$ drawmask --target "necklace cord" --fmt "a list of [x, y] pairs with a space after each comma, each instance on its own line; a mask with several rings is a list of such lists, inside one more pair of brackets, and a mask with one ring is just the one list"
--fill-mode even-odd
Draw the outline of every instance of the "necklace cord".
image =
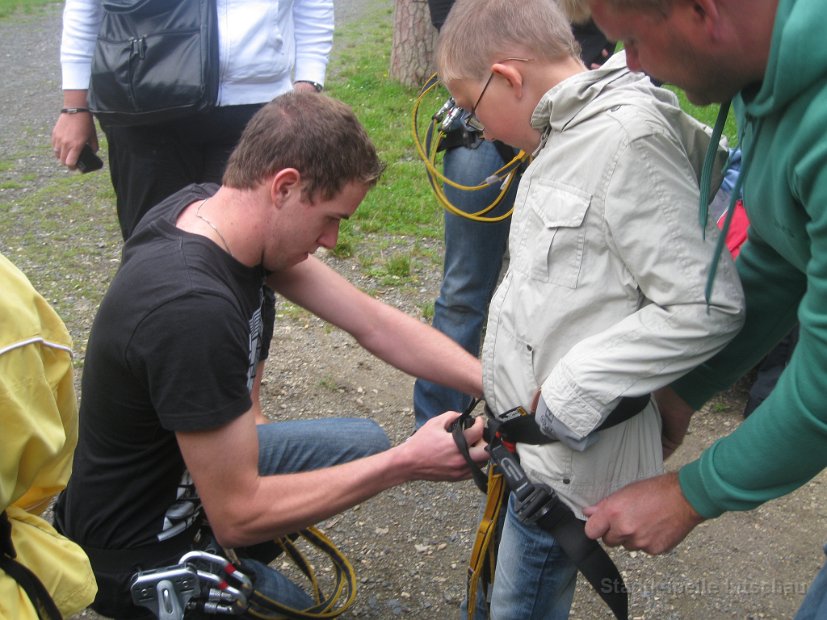
[[233, 259], [234, 257], [232, 252], [230, 249], [229, 245], [223, 235], [219, 230], [210, 220], [200, 214], [201, 210], [205, 204], [209, 201], [211, 197], [206, 198], [208, 199], [203, 200], [196, 210], [195, 216], [199, 219], [206, 223], [220, 238], [224, 245], [226, 250]]

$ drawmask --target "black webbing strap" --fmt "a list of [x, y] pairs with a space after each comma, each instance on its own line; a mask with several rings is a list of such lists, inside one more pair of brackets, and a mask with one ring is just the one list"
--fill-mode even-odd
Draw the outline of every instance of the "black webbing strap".
[[193, 549], [193, 542], [200, 529], [205, 527], [201, 520], [196, 520], [184, 531], [170, 538], [163, 541], [139, 547], [116, 549], [104, 549], [81, 545], [92, 565], [95, 572], [102, 573], [118, 573], [133, 567], [157, 566], [159, 561], [170, 558], [178, 557]]
[[550, 532], [563, 550], [618, 619], [623, 620], [628, 619], [628, 592], [623, 579], [614, 563], [600, 544], [586, 535], [584, 529], [585, 523], [576, 517], [570, 509], [560, 501], [560, 506], [565, 510], [563, 515], [553, 515], [553, 510], [537, 521], [538, 527]]
[[27, 594], [40, 620], [61, 620], [62, 616], [48, 591], [37, 576], [25, 566], [15, 560], [16, 554], [11, 537], [11, 524], [4, 509], [0, 518], [0, 545], [2, 552], [0, 556], [0, 569], [14, 579]]
[[[499, 433], [503, 440], [510, 443], [523, 443], [535, 445], [541, 445], [558, 441], [544, 434], [537, 423], [534, 415], [528, 413], [520, 406], [499, 416], [494, 416], [490, 409], [486, 409], [490, 425], [495, 433]], [[595, 428], [595, 432], [610, 428], [628, 420], [643, 411], [652, 398], [649, 394], [636, 397], [622, 397], [618, 404], [601, 424]]]
[[[503, 442], [503, 426], [510, 424], [507, 442], [547, 443], [553, 440], [542, 434], [533, 417], [520, 407], [506, 413], [507, 422], [499, 422], [486, 407], [490, 422], [495, 421], [487, 433], [488, 449], [493, 464], [503, 476], [510, 490], [515, 494], [517, 514], [522, 521], [535, 524], [552, 535], [565, 553], [619, 620], [628, 620], [628, 593], [623, 579], [614, 563], [600, 544], [585, 534], [585, 525], [548, 485], [532, 483], [526, 475], [513, 448]], [[472, 423], [471, 413], [479, 401], [473, 401], [458, 419], [451, 430], [459, 450], [466, 458], [477, 486], [484, 492], [488, 493], [487, 477], [471, 460], [462, 430]], [[647, 395], [643, 397], [624, 399], [600, 428], [608, 428], [628, 419], [641, 412], [651, 398]], [[482, 545], [475, 544], [474, 554], [479, 555], [487, 551]], [[470, 610], [472, 601], [468, 600]]]
[[517, 501], [515, 506], [518, 517], [525, 522], [535, 524], [552, 535], [566, 554], [619, 620], [628, 620], [628, 593], [624, 581], [615, 564], [600, 544], [585, 534], [585, 523], [576, 517], [573, 512], [548, 485], [531, 483], [520, 464], [516, 454], [511, 452], [495, 435], [489, 445], [492, 459], [498, 466]]
[[462, 431], [467, 428], [473, 423], [472, 412], [480, 401], [479, 399], [473, 399], [457, 420], [452, 425], [451, 430], [453, 438], [458, 449], [470, 467], [472, 477], [477, 487], [484, 493], [488, 493], [488, 476], [484, 471], [477, 467], [470, 456], [469, 447]]

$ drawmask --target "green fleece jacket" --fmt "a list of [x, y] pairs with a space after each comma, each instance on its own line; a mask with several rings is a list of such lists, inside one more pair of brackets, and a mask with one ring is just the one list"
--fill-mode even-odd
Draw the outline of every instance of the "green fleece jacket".
[[678, 393], [696, 408], [745, 373], [799, 321], [801, 337], [789, 364], [768, 399], [730, 435], [719, 440], [679, 472], [680, 487], [691, 505], [703, 516], [710, 518], [732, 510], [746, 510], [798, 488], [827, 466], [827, 47], [824, 43], [824, 0], [779, 0], [768, 64], [763, 82], [738, 94], [734, 102], [744, 160], [744, 202], [752, 225], [737, 262], [746, 297], [746, 322], [742, 331], [720, 354], [673, 385]]

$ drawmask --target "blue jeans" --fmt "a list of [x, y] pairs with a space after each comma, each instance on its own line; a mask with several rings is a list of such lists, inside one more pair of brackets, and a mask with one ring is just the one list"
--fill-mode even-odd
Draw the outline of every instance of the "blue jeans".
[[[511, 218], [495, 223], [473, 221], [446, 211], [444, 236], [445, 248], [443, 280], [439, 296], [435, 303], [433, 326], [451, 338], [473, 355], [479, 354], [482, 331], [489, 303], [497, 282], [507, 243]], [[447, 178], [466, 186], [479, 184], [490, 174], [505, 165], [493, 142], [484, 141], [475, 149], [459, 147], [448, 150], [444, 157], [444, 173]], [[417, 427], [447, 410], [462, 411], [470, 402], [470, 396], [425, 380], [416, 380], [413, 399]], [[499, 192], [499, 184], [485, 190], [473, 191], [459, 190], [446, 185], [445, 194], [453, 205], [465, 212], [477, 212], [491, 203]], [[485, 216], [503, 214], [512, 208], [518, 183], [514, 183], [500, 205]]]
[[511, 494], [499, 546], [490, 613], [491, 620], [563, 620], [568, 618], [576, 583], [577, 569], [561, 549], [551, 534], [535, 526], [522, 522], [514, 511], [515, 495]]
[[[374, 422], [369, 420], [346, 418], [336, 418], [310, 421], [293, 421], [258, 425], [259, 451], [259, 470], [262, 475], [279, 474], [313, 470], [347, 462], [386, 450], [391, 446], [384, 431]], [[256, 588], [274, 600], [297, 609], [304, 609], [316, 603], [305, 591], [277, 571], [258, 561], [247, 559], [242, 562], [242, 570], [255, 577]]]
[[[827, 618], [827, 561], [823, 566], [808, 589], [805, 598], [796, 615], [794, 620], [817, 620]], [[827, 553], [827, 544], [824, 548], [825, 555]]]

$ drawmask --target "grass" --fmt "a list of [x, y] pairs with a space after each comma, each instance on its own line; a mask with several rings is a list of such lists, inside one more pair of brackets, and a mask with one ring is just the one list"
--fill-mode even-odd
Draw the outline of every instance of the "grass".
[[[688, 101], [683, 91], [677, 88], [671, 87], [667, 87], [678, 95], [682, 110], [711, 127], [713, 127], [715, 123], [719, 109], [718, 105], [699, 106], [695, 105]], [[727, 138], [730, 147], [737, 146], [737, 128], [734, 114], [731, 110], [724, 126], [723, 133]]]
[[25, 13], [33, 13], [40, 8], [49, 4], [56, 4], [55, 0], [0, 0], [0, 18], [6, 17], [10, 15]]
[[440, 209], [425, 181], [424, 166], [415, 154], [410, 118], [417, 92], [388, 79], [388, 70], [392, 38], [392, 9], [383, 7], [359, 22], [337, 30], [327, 84], [328, 92], [351, 106], [375, 143], [388, 167], [379, 184], [368, 196], [354, 216], [343, 226], [342, 237], [346, 242], [359, 232], [434, 238], [441, 236], [442, 219]]

